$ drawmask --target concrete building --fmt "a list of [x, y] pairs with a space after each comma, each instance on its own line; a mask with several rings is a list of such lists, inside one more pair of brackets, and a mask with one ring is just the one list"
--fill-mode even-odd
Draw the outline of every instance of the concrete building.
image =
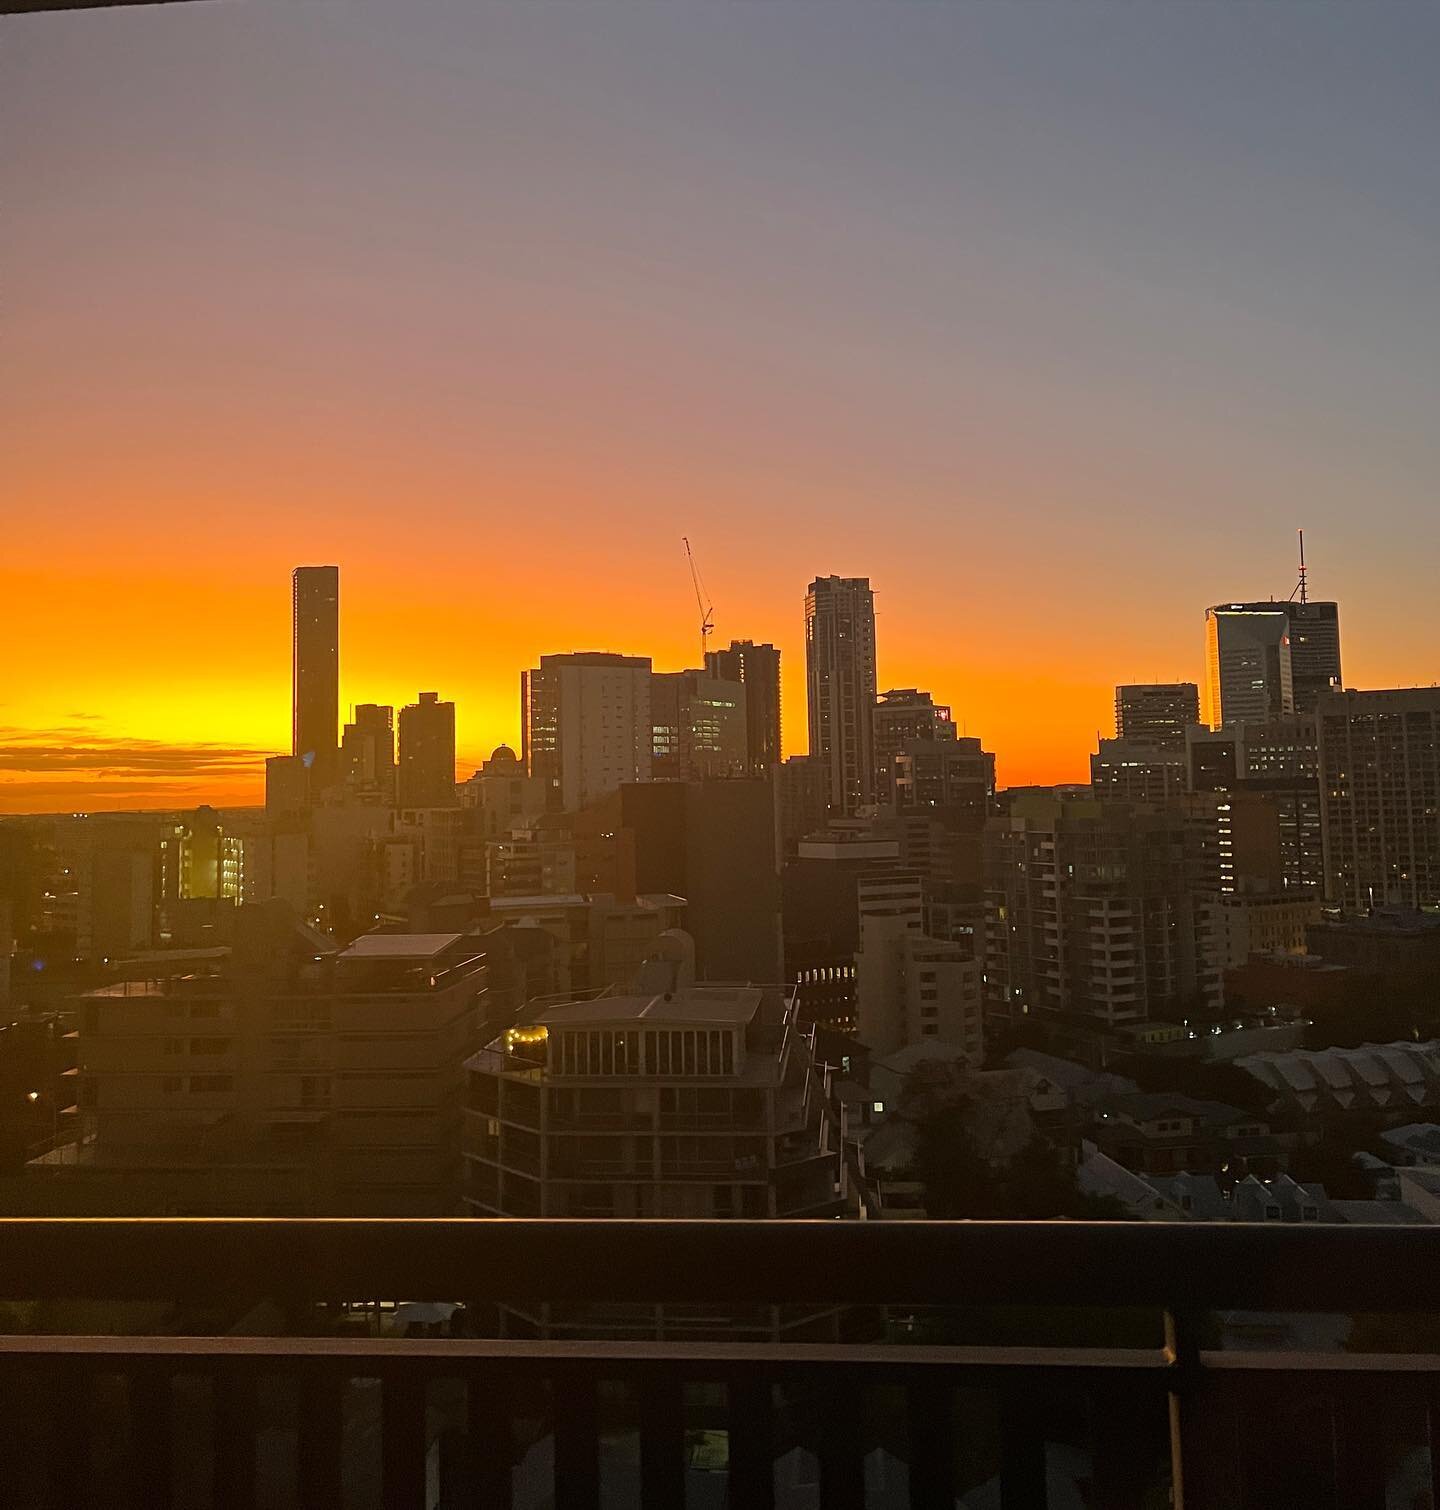
[[392, 806], [396, 801], [396, 757], [394, 712], [391, 706], [360, 704], [354, 710], [352, 721], [344, 726], [341, 741], [341, 776], [349, 800]]
[[1218, 914], [1224, 966], [1228, 969], [1243, 967], [1252, 955], [1302, 954], [1306, 952], [1307, 929], [1320, 919], [1323, 904], [1318, 896], [1280, 892], [1272, 893], [1233, 893], [1220, 897]]
[[1122, 684], [1115, 688], [1115, 739], [1120, 740], [1141, 740], [1173, 749], [1184, 749], [1186, 729], [1200, 722], [1199, 689], [1193, 682], [1170, 683]]
[[335, 780], [337, 773], [337, 738], [339, 727], [339, 571], [337, 566], [303, 566], [295, 568], [292, 578], [292, 754], [303, 762], [310, 775], [312, 800]]
[[1207, 722], [1216, 730], [1241, 721], [1259, 722], [1292, 714], [1295, 710], [1288, 604], [1282, 603], [1227, 603], [1206, 609]]
[[654, 737], [651, 703], [652, 667], [650, 659], [600, 652], [541, 656], [539, 667], [522, 673], [523, 758], [530, 775], [545, 781], [550, 807], [572, 812], [618, 788], [623, 782], [650, 780]]
[[1322, 693], [1343, 685], [1338, 615], [1338, 605], [1334, 602], [1305, 600], [1288, 602], [1290, 649], [1295, 712], [1306, 715], [1316, 714]]
[[875, 802], [874, 713], [876, 698], [876, 653], [874, 601], [868, 578], [817, 577], [809, 586], [805, 603], [809, 752], [828, 766], [831, 810], [849, 816]]
[[1319, 894], [1324, 886], [1324, 872], [1317, 722], [1313, 716], [1301, 714], [1260, 722], [1241, 721], [1222, 730], [1189, 729], [1186, 742], [1187, 778], [1190, 791], [1228, 794], [1236, 851], [1235, 889], [1272, 888]]
[[885, 1056], [921, 1039], [934, 1038], [956, 1047], [977, 1068], [983, 1058], [981, 964], [966, 946], [929, 937], [925, 930], [924, 879], [912, 872], [899, 871], [858, 881], [859, 947], [855, 957], [855, 1034], [876, 1057]]
[[1358, 912], [1385, 905], [1419, 908], [1440, 906], [1440, 687], [1321, 693], [1317, 704], [1325, 891], [1329, 901]]
[[301, 756], [269, 756], [265, 762], [265, 807], [268, 815], [281, 816], [303, 813], [310, 805], [310, 784], [309, 771]]
[[781, 709], [780, 650], [770, 643], [759, 644], [749, 640], [734, 640], [727, 649], [706, 652], [706, 669], [710, 676], [728, 682], [742, 684], [745, 690], [745, 717], [748, 775], [765, 775], [783, 759]]
[[818, 758], [806, 755], [786, 758], [775, 771], [777, 816], [782, 856], [787, 858], [795, 856], [800, 840], [825, 828], [830, 805], [829, 766]]
[[650, 695], [652, 730], [651, 780], [690, 781], [745, 775], [749, 763], [746, 690], [743, 683], [716, 678], [696, 670], [653, 674]]
[[1010, 1019], [1036, 1013], [1086, 1015], [1110, 1027], [1151, 1018], [1174, 1019], [1212, 1009], [1220, 1004], [1219, 944], [1213, 903], [1199, 885], [1202, 862], [1194, 829], [1181, 810], [1093, 801], [1021, 798], [987, 829], [986, 1010]]
[[1090, 757], [1092, 793], [1096, 800], [1163, 804], [1182, 796], [1187, 790], [1187, 763], [1183, 738], [1179, 747], [1150, 739], [1132, 738], [1100, 739], [1098, 751]]
[[843, 1210], [840, 1126], [793, 997], [779, 986], [695, 985], [669, 960], [650, 961], [634, 989], [546, 1006], [470, 1059], [467, 1202], [475, 1215], [694, 1218], [835, 1216]]
[[949, 706], [936, 704], [930, 692], [912, 688], [886, 690], [880, 696], [873, 711], [875, 763], [875, 801], [885, 804], [894, 800], [895, 758], [900, 750], [914, 744], [933, 741], [953, 742], [957, 737]]
[[507, 745], [501, 744], [468, 780], [459, 786], [460, 805], [478, 812], [478, 835], [487, 840], [500, 839], [517, 830], [529, 830], [547, 811], [547, 788], [544, 779], [528, 775], [517, 754]]
[[464, 935], [364, 935], [344, 951], [291, 919], [287, 909], [247, 908], [235, 950], [148, 957], [136, 973], [78, 998], [80, 1136], [75, 1146], [29, 1166], [34, 1176], [92, 1182], [132, 1193], [136, 1209], [147, 1214], [444, 1215], [457, 1210], [463, 1064], [478, 1042], [486, 991], [486, 958]]
[[396, 788], [396, 803], [401, 808], [440, 808], [458, 805], [455, 763], [455, 704], [439, 701], [438, 692], [420, 692], [417, 703], [404, 707], [399, 714], [399, 760]]

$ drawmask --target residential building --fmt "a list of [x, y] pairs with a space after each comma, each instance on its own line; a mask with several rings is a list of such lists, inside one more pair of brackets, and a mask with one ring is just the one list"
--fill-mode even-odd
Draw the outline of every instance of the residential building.
[[1184, 749], [1186, 729], [1200, 722], [1199, 689], [1193, 682], [1122, 684], [1115, 688], [1115, 736], [1117, 740], [1136, 740], [1150, 742], [1171, 749]]
[[1333, 903], [1358, 912], [1385, 905], [1419, 908], [1440, 906], [1440, 687], [1367, 691], [1326, 691], [1318, 699], [1322, 825], [1326, 897]]
[[1282, 1173], [1288, 1162], [1287, 1141], [1274, 1135], [1266, 1119], [1231, 1105], [1172, 1092], [1136, 1092], [1101, 1097], [1092, 1105], [1091, 1139], [1105, 1154], [1129, 1170], [1142, 1175], [1187, 1172], [1194, 1175], [1224, 1175], [1233, 1181], [1250, 1174], [1265, 1177]]
[[875, 801], [885, 804], [894, 800], [895, 758], [900, 750], [912, 744], [931, 741], [955, 741], [956, 731], [949, 706], [936, 704], [930, 692], [912, 688], [888, 690], [881, 694], [873, 710], [875, 765]]
[[417, 703], [402, 708], [399, 717], [399, 760], [396, 788], [396, 804], [401, 808], [440, 808], [458, 805], [455, 774], [455, 706], [453, 702], [441, 702], [436, 692], [420, 692]]
[[294, 569], [292, 580], [292, 754], [302, 760], [310, 775], [312, 799], [335, 781], [339, 722], [339, 570], [337, 566], [301, 566]]
[[842, 578], [834, 575], [815, 579], [809, 586], [805, 604], [809, 753], [828, 766], [831, 809], [842, 816], [852, 815], [875, 802], [874, 713], [876, 698], [876, 651], [874, 601], [868, 578]]
[[[840, 1129], [793, 996], [782, 986], [697, 985], [686, 977], [682, 958], [649, 960], [631, 989], [544, 1006], [470, 1059], [467, 1203], [476, 1215], [599, 1217], [814, 1217], [839, 1215], [843, 1208]], [[536, 1323], [554, 1325], [559, 1316], [540, 1313]], [[653, 1313], [640, 1324], [654, 1328]]]
[[701, 671], [653, 673], [650, 694], [652, 730], [651, 780], [696, 781], [710, 778], [744, 776], [749, 762], [746, 717], [746, 692], [743, 683], [715, 678]]
[[522, 673], [523, 760], [530, 775], [545, 781], [550, 808], [572, 812], [618, 788], [622, 783], [650, 780], [654, 734], [651, 707], [652, 667], [650, 659], [597, 651], [542, 656], [539, 667]]
[[924, 878], [912, 872], [898, 871], [858, 880], [859, 948], [855, 957], [855, 1033], [875, 1057], [886, 1056], [915, 1041], [933, 1037], [953, 1046], [976, 1068], [983, 1059], [981, 965], [971, 950], [959, 943], [934, 939], [925, 932]]
[[987, 1010], [1010, 1019], [1036, 1013], [1081, 1015], [1112, 1027], [1149, 1018], [1174, 1019], [1219, 1007], [1220, 997], [1219, 949], [1213, 903], [1199, 885], [1203, 863], [1193, 825], [1180, 809], [1030, 797], [1016, 800], [1007, 815], [991, 821], [986, 834], [987, 901], [985, 938]]
[[1218, 916], [1225, 968], [1243, 967], [1252, 954], [1302, 954], [1306, 952], [1307, 929], [1321, 918], [1322, 904], [1318, 895], [1281, 892], [1239, 892], [1220, 896]]
[[341, 775], [350, 800], [393, 806], [397, 799], [394, 712], [391, 706], [362, 704], [354, 709], [352, 721], [344, 726], [341, 741]]
[[745, 690], [745, 719], [748, 775], [765, 775], [782, 761], [780, 651], [773, 644], [734, 639], [727, 649], [706, 652], [706, 670], [711, 677], [728, 682], [742, 684]]
[[147, 1214], [446, 1215], [457, 1210], [463, 1063], [477, 1044], [486, 991], [486, 956], [464, 935], [365, 934], [344, 950], [274, 906], [243, 909], [235, 949], [147, 956], [127, 977], [77, 998], [80, 1132], [74, 1147], [31, 1162], [30, 1175], [115, 1186]]

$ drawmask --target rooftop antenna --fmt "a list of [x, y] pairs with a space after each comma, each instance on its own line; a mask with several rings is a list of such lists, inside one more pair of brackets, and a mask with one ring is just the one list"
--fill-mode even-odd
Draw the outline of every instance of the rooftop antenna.
[[706, 669], [709, 637], [713, 631], [714, 607], [705, 589], [687, 535], [681, 538], [684, 545], [700, 615], [701, 655], [701, 670]]
[[1299, 549], [1298, 581], [1290, 596], [1290, 601], [1294, 600], [1297, 594], [1302, 605], [1307, 603], [1307, 569], [1305, 561], [1303, 528], [1297, 530]]

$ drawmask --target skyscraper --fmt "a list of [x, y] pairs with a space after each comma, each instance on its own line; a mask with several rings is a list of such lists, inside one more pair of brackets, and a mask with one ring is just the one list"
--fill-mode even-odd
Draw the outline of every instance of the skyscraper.
[[1326, 892], [1328, 900], [1359, 911], [1386, 904], [1420, 908], [1440, 906], [1440, 710], [1440, 687], [1325, 693], [1318, 700], [1320, 787]]
[[1288, 609], [1294, 704], [1296, 713], [1314, 714], [1321, 693], [1341, 684], [1342, 676], [1337, 603], [1330, 601], [1295, 601], [1286, 605]]
[[744, 684], [745, 692], [747, 747], [749, 775], [762, 775], [782, 759], [781, 718], [780, 650], [770, 643], [758, 644], [749, 640], [734, 640], [727, 649], [706, 652], [706, 668], [711, 677]]
[[397, 805], [402, 808], [430, 808], [456, 806], [459, 801], [455, 777], [455, 707], [453, 702], [441, 702], [436, 692], [420, 692], [418, 703], [402, 708], [399, 717], [399, 763], [397, 785]]
[[1261, 721], [1295, 712], [1289, 604], [1273, 602], [1219, 604], [1206, 610], [1207, 661], [1207, 720], [1212, 728], [1222, 728], [1244, 720]]
[[339, 669], [338, 566], [298, 566], [292, 574], [293, 602], [292, 753], [303, 760], [309, 771], [312, 796], [336, 778], [339, 717]]
[[1145, 740], [1173, 749], [1184, 750], [1186, 728], [1199, 723], [1199, 689], [1195, 683], [1119, 684], [1115, 690], [1115, 738], [1125, 740]]
[[651, 780], [654, 733], [651, 706], [652, 663], [649, 657], [633, 657], [603, 651], [541, 656], [539, 667], [522, 673], [522, 756], [531, 775], [545, 778], [552, 807], [571, 812], [617, 789], [624, 782]]
[[829, 768], [832, 809], [848, 816], [875, 801], [874, 737], [873, 713], [877, 688], [874, 601], [868, 578], [842, 578], [834, 575], [812, 581], [805, 600], [809, 753], [825, 762]]
[[650, 695], [652, 735], [651, 779], [656, 780], [695, 780], [746, 775], [748, 765], [746, 690], [741, 683], [696, 670], [652, 674]]

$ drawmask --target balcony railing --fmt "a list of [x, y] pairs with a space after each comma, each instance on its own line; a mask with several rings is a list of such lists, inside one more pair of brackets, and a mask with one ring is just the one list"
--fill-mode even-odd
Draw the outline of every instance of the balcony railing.
[[[0, 1338], [0, 1378], [7, 1420], [6, 1505], [342, 1505], [587, 1507], [624, 1503], [661, 1508], [695, 1502], [740, 1507], [1045, 1506], [1059, 1474], [1079, 1475], [1089, 1505], [1134, 1509], [1168, 1502], [1187, 1510], [1435, 1504], [1440, 1357], [1421, 1352], [1236, 1350], [1213, 1345], [1216, 1312], [1399, 1312], [1413, 1319], [1389, 1333], [1413, 1348], [1416, 1318], [1432, 1308], [1440, 1229], [1180, 1224], [37, 1219], [0, 1222], [0, 1291], [11, 1319], [82, 1297], [87, 1317], [145, 1316], [154, 1335], [8, 1335]], [[463, 1301], [471, 1316], [655, 1307], [657, 1340], [623, 1342], [434, 1336], [313, 1335], [345, 1300]], [[674, 1338], [675, 1317], [718, 1306], [788, 1317], [774, 1335], [796, 1339], [795, 1313], [811, 1306], [847, 1336], [847, 1318], [880, 1319], [866, 1341], [697, 1342]], [[295, 1335], [173, 1335], [177, 1328], [239, 1315], [267, 1297]], [[998, 1318], [1020, 1305], [1041, 1337], [962, 1339], [942, 1308]], [[370, 1435], [357, 1426], [356, 1400], [372, 1406]], [[356, 1478], [369, 1445], [374, 1491]], [[1147, 1312], [1154, 1337], [1133, 1330]]]

